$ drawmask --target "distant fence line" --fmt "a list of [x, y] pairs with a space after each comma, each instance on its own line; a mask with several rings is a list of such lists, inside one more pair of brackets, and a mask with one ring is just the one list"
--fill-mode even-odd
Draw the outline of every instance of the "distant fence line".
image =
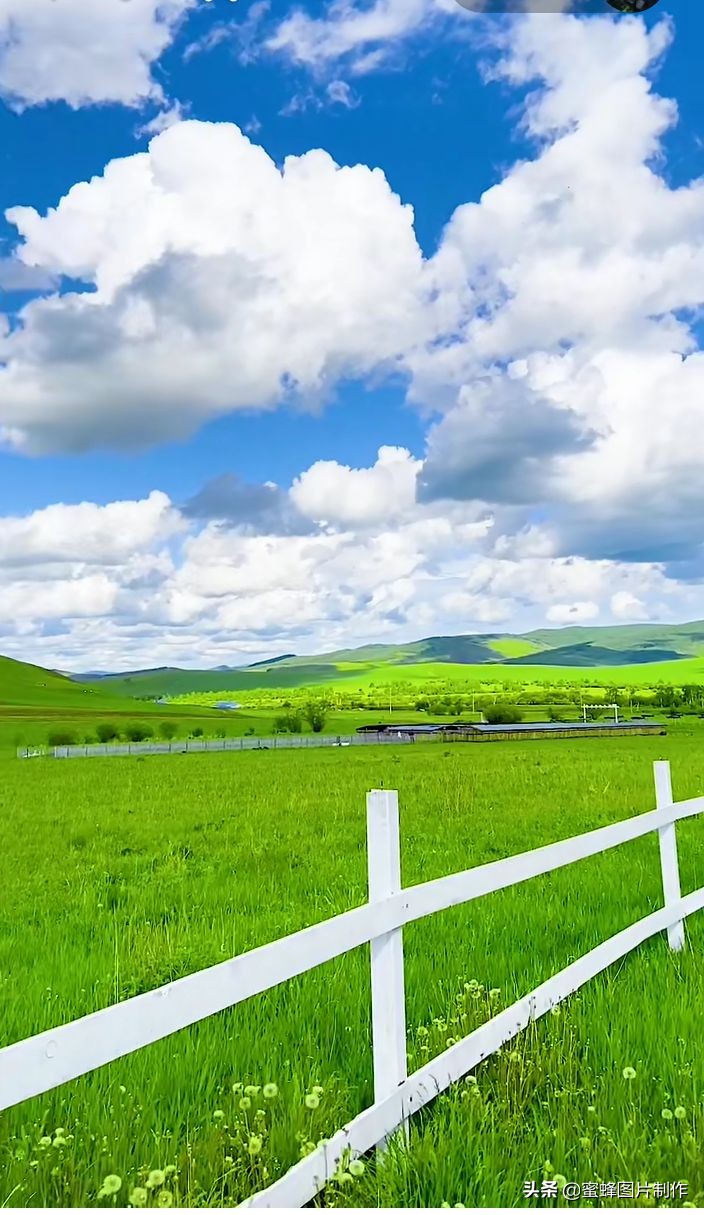
[[46, 757], [60, 759], [95, 757], [130, 756], [252, 750], [339, 747], [379, 744], [405, 744], [414, 742], [413, 736], [406, 734], [373, 733], [347, 736], [317, 735], [280, 735], [269, 738], [247, 737], [209, 740], [202, 739], [162, 742], [140, 742], [121, 744], [100, 744], [66, 745], [50, 747], [19, 747], [17, 753], [20, 758], [35, 758]]

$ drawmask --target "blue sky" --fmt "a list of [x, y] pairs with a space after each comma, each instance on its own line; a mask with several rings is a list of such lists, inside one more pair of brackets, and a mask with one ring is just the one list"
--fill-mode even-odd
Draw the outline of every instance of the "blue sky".
[[[521, 150], [501, 87], [487, 88], [482, 82], [476, 53], [444, 43], [418, 48], [410, 71], [408, 62], [354, 85], [359, 102], [352, 108], [331, 104], [287, 115], [282, 114], [291, 98], [313, 90], [308, 73], [274, 59], [240, 65], [231, 41], [184, 59], [189, 47], [225, 21], [241, 21], [248, 0], [240, 0], [235, 15], [228, 0], [212, 0], [197, 7], [159, 67], [170, 95], [184, 101], [192, 118], [247, 126], [255, 118], [262, 126], [255, 136], [276, 162], [318, 147], [327, 148], [338, 163], [381, 165], [392, 188], [415, 209], [417, 240], [428, 255], [434, 252], [443, 228], [457, 205], [480, 194]], [[193, 493], [197, 482], [219, 471], [236, 471], [247, 478], [289, 481], [307, 464], [321, 458], [371, 464], [380, 445], [395, 442], [422, 451], [423, 429], [416, 414], [405, 408], [403, 388], [369, 392], [361, 385], [340, 392], [344, 407], [334, 406], [314, 418], [299, 414], [235, 417], [205, 428], [183, 450], [166, 447], [123, 459], [97, 452], [88, 459], [50, 459], [34, 464], [7, 454], [0, 456], [0, 510], [29, 510], [54, 501], [109, 500], [117, 496], [148, 493], [155, 484], [177, 497]], [[20, 203], [45, 211], [77, 182], [101, 173], [107, 161], [147, 147], [149, 135], [136, 136], [141, 119], [126, 107], [100, 106], [71, 111], [64, 103], [13, 113], [8, 107], [0, 112], [0, 138], [9, 170], [2, 184], [2, 209]], [[16, 234], [5, 221], [3, 235], [10, 243]], [[27, 156], [28, 147], [42, 147], [42, 157]], [[459, 12], [457, 21], [466, 25], [466, 16]]]
[[[0, 650], [69, 668], [234, 661], [280, 648], [305, 650], [446, 632], [700, 616], [700, 370], [702, 90], [695, 58], [704, 38], [702, 6], [664, 0], [645, 17], [618, 17], [590, 0], [590, 13], [479, 17], [450, 0], [343, 0], [293, 5], [247, 0], [106, 0], [107, 27], [95, 30], [78, 0], [35, 0], [32, 12], [10, 0], [0, 21], [0, 143], [3, 153], [0, 281], [7, 324], [0, 376], [0, 508], [7, 539], [0, 547]], [[647, 445], [644, 419], [660, 418]]]

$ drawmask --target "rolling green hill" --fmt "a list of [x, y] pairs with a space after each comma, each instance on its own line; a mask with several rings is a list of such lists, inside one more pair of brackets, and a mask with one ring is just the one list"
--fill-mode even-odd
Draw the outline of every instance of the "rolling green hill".
[[561, 670], [565, 676], [583, 683], [580, 672], [592, 672], [596, 680], [600, 671], [610, 684], [618, 680], [640, 684], [652, 680], [701, 681], [700, 662], [685, 665], [704, 656], [704, 620], [680, 625], [658, 624], [542, 629], [519, 635], [497, 633], [431, 637], [401, 645], [375, 644], [313, 656], [280, 656], [244, 667], [193, 670], [165, 667], [105, 676], [90, 684], [114, 695], [150, 699], [179, 696], [192, 692], [240, 692], [324, 684], [339, 680], [358, 681], [360, 686], [373, 682], [392, 682], [428, 678], [430, 669], [443, 668], [446, 678], [468, 682], [496, 673], [497, 679], [513, 679], [512, 668], [531, 668], [532, 680], [554, 679]]
[[173, 719], [180, 734], [211, 721], [221, 722], [224, 715], [205, 706], [157, 705], [153, 703], [137, 703], [115, 693], [111, 686], [81, 684], [62, 674], [30, 664], [0, 656], [0, 757], [20, 746], [46, 743], [50, 730], [67, 730], [78, 740], [94, 740], [97, 723], [105, 720], [124, 727], [127, 723], [149, 719], [155, 727], [162, 718]]
[[78, 683], [67, 677], [37, 666], [0, 656], [0, 709], [19, 706], [84, 710], [88, 708], [109, 708], [119, 703], [114, 695], [99, 685], [88, 686]]

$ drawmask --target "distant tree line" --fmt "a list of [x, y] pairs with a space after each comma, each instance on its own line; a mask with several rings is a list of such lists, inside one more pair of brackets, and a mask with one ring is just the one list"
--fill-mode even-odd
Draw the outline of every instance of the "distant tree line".
[[[156, 730], [150, 723], [136, 722], [121, 725], [107, 721], [99, 721], [95, 727], [94, 734], [81, 737], [75, 729], [60, 727], [50, 730], [47, 736], [48, 746], [68, 746], [98, 742], [103, 744], [123, 742], [134, 743], [149, 741], [157, 737], [163, 741], [172, 741], [178, 733], [178, 725], [172, 721], [161, 722]], [[190, 738], [195, 739], [205, 736], [203, 727], [197, 726], [190, 731]], [[225, 737], [225, 731], [220, 729], [215, 732], [216, 737]]]

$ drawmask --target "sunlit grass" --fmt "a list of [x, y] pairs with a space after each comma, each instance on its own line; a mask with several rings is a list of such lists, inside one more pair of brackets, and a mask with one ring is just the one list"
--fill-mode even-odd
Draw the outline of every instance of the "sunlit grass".
[[[365, 792], [372, 787], [396, 787], [400, 793], [404, 882], [414, 883], [563, 838], [653, 807], [652, 760], [671, 757], [676, 797], [704, 792], [704, 757], [697, 728], [662, 738], [511, 743], [496, 747], [424, 747], [334, 752], [201, 755], [119, 760], [2, 762], [0, 804], [6, 823], [0, 864], [3, 898], [0, 920], [1, 1043], [5, 1045], [252, 948], [366, 900]], [[372, 1102], [368, 951], [363, 949], [99, 1071], [0, 1116], [0, 1198], [7, 1205], [235, 1205]], [[704, 1189], [701, 1119], [704, 1071], [698, 1036], [704, 992], [703, 932], [695, 917], [686, 954], [674, 957], [659, 938], [583, 990], [558, 1016], [546, 1018], [476, 1072], [477, 1084], [459, 1084], [414, 1123], [408, 1152], [395, 1146], [380, 1166], [370, 1158], [360, 1176], [344, 1166], [321, 1200], [330, 1205], [523, 1205], [522, 1182], [557, 1174], [571, 1180], [688, 1180], [691, 1199]], [[414, 925], [405, 931], [409, 1049], [412, 1068], [591, 947], [661, 904], [657, 840], [653, 837]], [[678, 827], [683, 892], [704, 885], [704, 823], [689, 820]]]

